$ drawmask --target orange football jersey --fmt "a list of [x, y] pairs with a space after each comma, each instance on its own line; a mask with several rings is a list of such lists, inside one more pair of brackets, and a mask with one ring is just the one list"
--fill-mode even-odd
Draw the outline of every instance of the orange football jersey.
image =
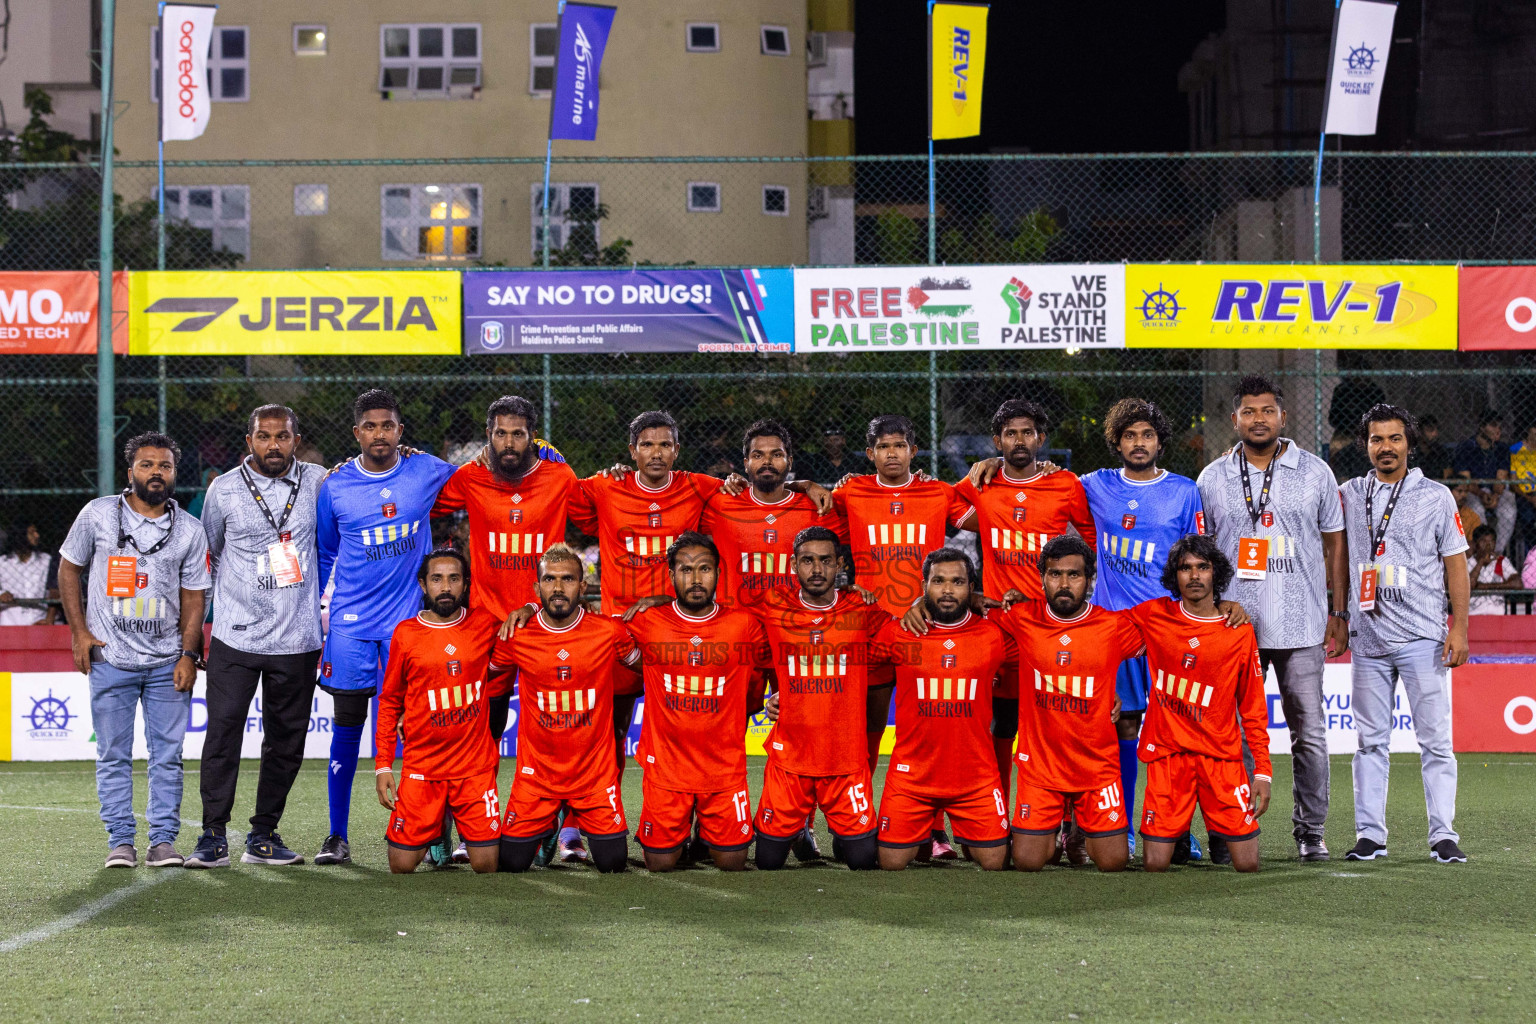
[[805, 495], [792, 492], [779, 503], [763, 503], [750, 488], [733, 497], [722, 491], [711, 498], [703, 513], [699, 529], [711, 537], [721, 553], [716, 600], [727, 607], [750, 607], [760, 602], [765, 591], [775, 588], [799, 589], [793, 566], [793, 541], [798, 532], [813, 525], [831, 529], [845, 545], [848, 541], [846, 522], [838, 513], [818, 514], [815, 504]]
[[974, 508], [982, 556], [984, 594], [999, 601], [1009, 589], [1017, 589], [1033, 600], [1044, 599], [1037, 557], [1046, 543], [1073, 527], [1091, 549], [1096, 547], [1096, 533], [1083, 486], [1074, 474], [1063, 471], [1032, 476], [1022, 481], [1013, 480], [1001, 471], [979, 492], [967, 478], [954, 487], [959, 498]]
[[957, 524], [970, 509], [950, 484], [934, 480], [920, 481], [914, 476], [902, 487], [885, 486], [876, 474], [858, 476], [833, 492], [837, 511], [846, 518], [857, 586], [873, 591], [880, 607], [893, 616], [902, 616], [923, 593], [921, 565], [927, 554], [944, 546], [947, 526]]
[[637, 472], [627, 473], [622, 481], [599, 475], [581, 479], [569, 505], [569, 518], [583, 531], [598, 538], [603, 615], [620, 615], [641, 597], [672, 593], [665, 551], [681, 532], [697, 529], [706, 502], [719, 491], [723, 481], [706, 475], [674, 470], [663, 488], [653, 490], [645, 486]]
[[832, 607], [820, 608], [806, 604], [797, 590], [770, 590], [758, 610], [769, 639], [780, 698], [780, 716], [767, 740], [768, 761], [788, 772], [806, 776], [837, 776], [867, 770], [865, 707], [873, 636], [890, 617], [876, 605], [866, 605], [858, 592], [839, 593]]
[[393, 767], [398, 725], [403, 735], [402, 775], [433, 781], [465, 779], [497, 768], [498, 753], [487, 722], [486, 702], [490, 695], [486, 683], [489, 658], [501, 620], [485, 612], [461, 610], [456, 620], [443, 624], [428, 622], [420, 614], [399, 624], [392, 635], [388, 662], [380, 693], [376, 726], [376, 769]]
[[1128, 610], [1146, 641], [1150, 686], [1148, 708], [1140, 732], [1139, 757], [1147, 763], [1176, 752], [1199, 753], [1216, 759], [1241, 760], [1244, 736], [1254, 757], [1256, 774], [1272, 775], [1269, 751], [1267, 703], [1257, 641], [1252, 626], [1228, 627], [1222, 614], [1209, 618], [1192, 616], [1177, 599], [1155, 598]]
[[990, 729], [994, 680], [1009, 657], [1009, 640], [996, 624], [968, 611], [960, 622], [950, 625], [934, 622], [928, 634], [918, 637], [903, 630], [895, 620], [887, 620], [876, 636], [877, 657], [892, 662], [895, 670], [895, 745], [890, 758], [886, 784], [935, 799], [965, 795], [997, 784], [997, 762]]
[[1072, 619], [1062, 619], [1042, 600], [1018, 602], [1002, 617], [1001, 624], [1019, 648], [1019, 722], [1016, 760], [1021, 783], [1059, 792], [1076, 793], [1092, 791], [1119, 779], [1118, 731], [1111, 717], [1116, 697], [1116, 678], [1121, 662], [1137, 654], [1144, 642], [1127, 613], [1110, 612], [1089, 603]]
[[564, 541], [569, 501], [578, 484], [574, 472], [563, 462], [536, 460], [531, 471], [513, 486], [474, 462], [460, 467], [441, 488], [432, 511], [433, 518], [467, 509], [471, 537], [469, 547], [473, 585], [470, 594], [471, 604], [504, 620], [511, 611], [529, 602], [537, 602], [537, 562], [547, 546]]
[[748, 684], [753, 674], [768, 664], [768, 643], [761, 621], [747, 613], [716, 606], [708, 616], [691, 617], [675, 603], [643, 611], [627, 625], [641, 651], [646, 699], [637, 757], [648, 785], [688, 793], [712, 793], [739, 790], [744, 784], [746, 766], [744, 741]]
[[622, 622], [581, 610], [570, 624], [559, 629], [548, 626], [541, 611], [508, 640], [497, 640], [490, 662], [501, 669], [516, 668], [520, 700], [517, 771], [519, 784], [550, 797], [597, 792], [614, 782], [615, 764], [612, 714], [614, 669], [617, 663], [632, 665], [638, 660], [638, 648]]

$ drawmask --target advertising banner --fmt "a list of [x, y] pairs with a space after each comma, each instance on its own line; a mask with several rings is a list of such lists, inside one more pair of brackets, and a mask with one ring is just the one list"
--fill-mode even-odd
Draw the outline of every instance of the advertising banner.
[[130, 280], [130, 355], [334, 354], [379, 356], [412, 354], [455, 355], [461, 353], [460, 271], [317, 271], [311, 272], [151, 271], [134, 273]]
[[1336, 265], [1287, 264], [1255, 265], [1130, 264], [1126, 270], [1127, 348], [1206, 348], [1455, 349], [1457, 336], [1457, 272], [1454, 266]]
[[[1358, 747], [1358, 733], [1352, 708], [1351, 668], [1346, 662], [1325, 664], [1323, 676], [1323, 702], [1328, 749], [1330, 754], [1353, 754]], [[1419, 749], [1411, 712], [1402, 684], [1398, 682], [1394, 695], [1389, 747], [1392, 753], [1417, 753]], [[1291, 743], [1276, 675], [1272, 667], [1266, 678], [1266, 698], [1269, 716], [1270, 754], [1290, 754]], [[1451, 672], [1452, 680], [1459, 678], [1468, 669], [1456, 669]], [[1453, 731], [1457, 750], [1461, 749], [1459, 731]]]
[[986, 47], [988, 5], [976, 3], [939, 3], [930, 5], [930, 138], [937, 140], [964, 138], [979, 135], [981, 130], [981, 106]]
[[1536, 752], [1536, 681], [1529, 663], [1515, 664], [1478, 664], [1454, 671], [1452, 683], [1452, 714], [1455, 749], [1459, 751], [1492, 752]]
[[1397, 3], [1374, 0], [1342, 0], [1336, 14], [1325, 98], [1324, 133], [1347, 135], [1373, 135], [1376, 130], [1377, 116], [1391, 45]]
[[1463, 350], [1524, 350], [1536, 348], [1536, 285], [1536, 266], [1480, 266], [1459, 268], [1459, 347]]
[[[99, 279], [96, 273], [81, 271], [44, 271], [36, 272], [0, 272], [0, 354], [95, 354], [98, 344]], [[118, 354], [128, 354], [128, 273], [120, 270], [113, 273], [113, 351]]]
[[555, 84], [552, 92], [550, 139], [595, 140], [598, 118], [600, 69], [616, 10], [613, 6], [572, 2], [563, 4], [559, 20]]
[[636, 352], [790, 352], [793, 341], [792, 277], [789, 269], [709, 270], [482, 271], [464, 274], [464, 350], [466, 354]]
[[211, 108], [208, 86], [208, 62], [217, 5], [167, 4], [162, 8], [160, 18], [160, 138], [165, 141], [191, 140], [200, 137], [207, 127]]
[[1007, 350], [1124, 348], [1125, 342], [1125, 266], [1118, 264], [1088, 265], [1005, 265], [794, 270], [795, 352], [847, 353], [866, 349], [986, 349]]

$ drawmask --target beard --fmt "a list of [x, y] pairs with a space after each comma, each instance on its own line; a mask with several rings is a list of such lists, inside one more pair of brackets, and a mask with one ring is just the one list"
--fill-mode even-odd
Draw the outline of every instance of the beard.
[[514, 482], [518, 481], [529, 472], [537, 459], [537, 452], [531, 443], [520, 455], [510, 450], [499, 453], [492, 451], [492, 466], [496, 474], [509, 481]]
[[149, 487], [148, 482], [135, 478], [132, 482], [133, 493], [138, 499], [152, 506], [162, 504], [171, 498], [174, 493], [174, 483], [165, 484], [164, 489], [152, 491]]
[[967, 605], [962, 602], [957, 604], [953, 610], [945, 611], [931, 601], [926, 601], [927, 610], [933, 621], [941, 624], [952, 625], [962, 620], [968, 610]]
[[452, 615], [462, 604], [462, 598], [448, 593], [444, 593], [439, 595], [431, 601], [431, 608], [438, 616], [446, 618]]

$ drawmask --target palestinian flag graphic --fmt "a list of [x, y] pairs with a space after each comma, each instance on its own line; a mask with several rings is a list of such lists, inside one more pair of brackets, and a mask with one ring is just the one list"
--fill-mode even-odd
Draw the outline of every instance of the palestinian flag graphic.
[[933, 278], [924, 278], [907, 290], [906, 299], [913, 312], [932, 318], [941, 317], [960, 317], [970, 312], [974, 306], [969, 302], [971, 285], [968, 279], [962, 277], [946, 281]]

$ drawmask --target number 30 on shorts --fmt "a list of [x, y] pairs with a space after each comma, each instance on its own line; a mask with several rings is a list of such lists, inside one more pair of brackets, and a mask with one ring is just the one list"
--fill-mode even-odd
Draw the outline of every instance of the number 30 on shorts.
[[1113, 783], [1099, 791], [1100, 799], [1096, 809], [1107, 810], [1121, 806], [1121, 789], [1119, 783]]

